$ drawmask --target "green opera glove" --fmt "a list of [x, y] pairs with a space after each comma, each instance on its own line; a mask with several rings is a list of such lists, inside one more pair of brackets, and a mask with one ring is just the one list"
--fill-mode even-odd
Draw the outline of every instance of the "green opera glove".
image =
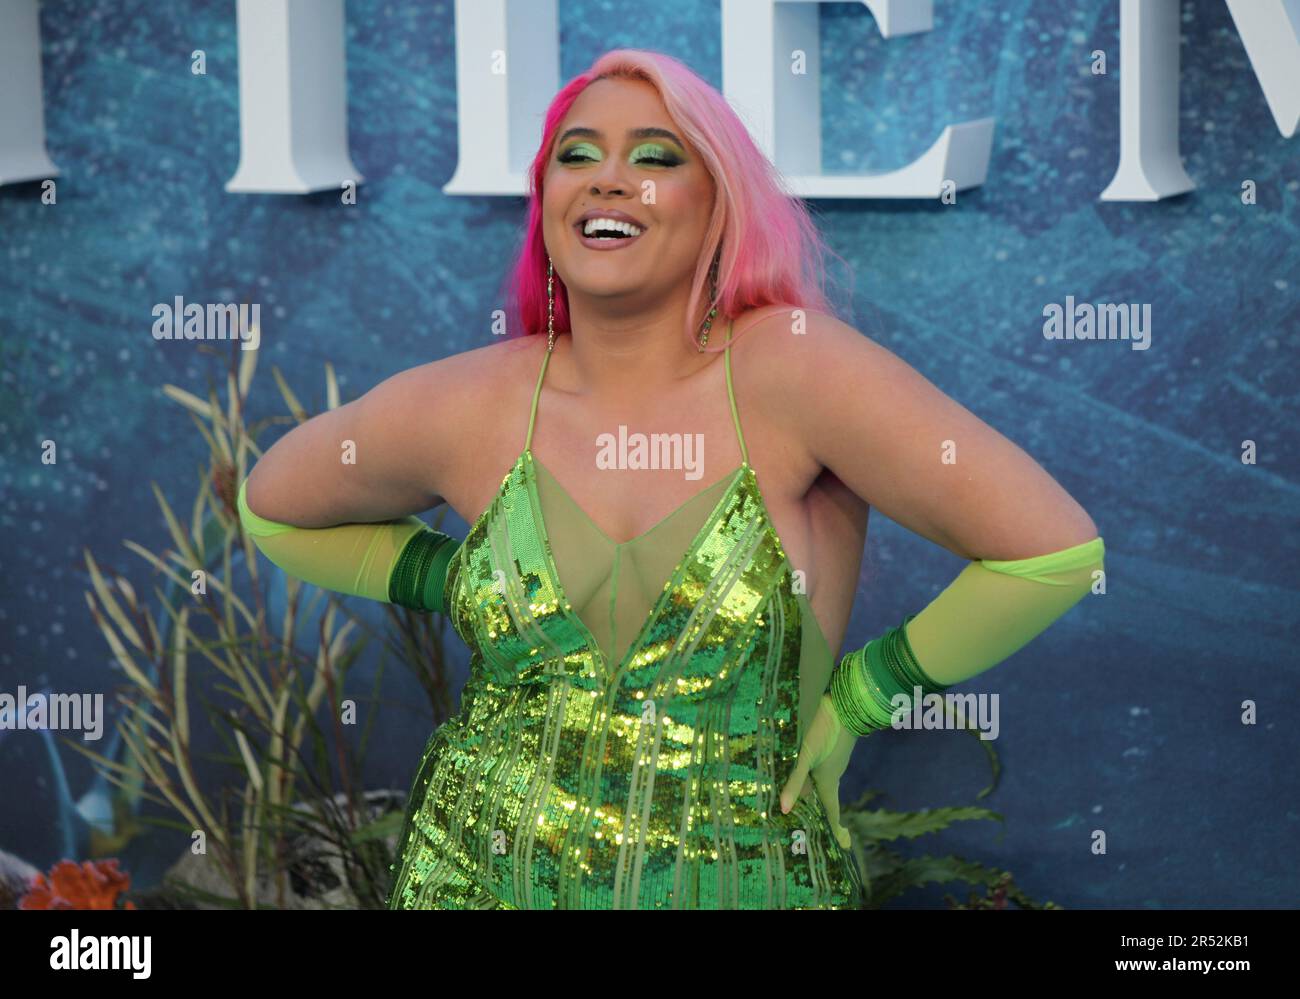
[[839, 785], [859, 737], [847, 730], [841, 722], [828, 692], [822, 695], [821, 703], [810, 724], [808, 733], [802, 743], [797, 764], [781, 793], [781, 811], [788, 814], [806, 781], [810, 776], [816, 793], [821, 800], [831, 826], [841, 846], [846, 849], [851, 845], [849, 832], [840, 822], [840, 802]]
[[973, 562], [923, 610], [840, 661], [802, 744], [798, 761], [781, 794], [781, 810], [788, 812], [810, 775], [842, 846], [849, 846], [848, 833], [839, 823], [839, 785], [858, 737], [891, 724], [893, 696], [905, 692], [910, 703], [915, 685], [927, 693], [940, 691], [998, 664], [1042, 632], [1090, 591], [1094, 574], [1103, 569], [1104, 545], [1101, 536], [1064, 550], [1020, 560]]
[[376, 523], [352, 523], [317, 529], [300, 528], [261, 518], [247, 506], [245, 478], [240, 487], [237, 502], [241, 523], [263, 555], [291, 576], [332, 591], [387, 602], [421, 611], [444, 612], [443, 592], [448, 566], [461, 542], [433, 529], [414, 516]]

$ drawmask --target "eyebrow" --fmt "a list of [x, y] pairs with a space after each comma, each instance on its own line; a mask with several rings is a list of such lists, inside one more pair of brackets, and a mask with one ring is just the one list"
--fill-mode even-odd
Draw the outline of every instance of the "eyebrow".
[[[643, 127], [628, 130], [627, 135], [632, 138], [640, 139], [657, 138], [665, 138], [671, 140], [684, 147], [685, 145], [677, 135], [666, 129], [655, 127]], [[581, 136], [599, 140], [604, 138], [603, 133], [598, 130], [587, 127], [575, 127], [569, 129], [557, 140], [557, 144], [563, 142], [572, 136]]]

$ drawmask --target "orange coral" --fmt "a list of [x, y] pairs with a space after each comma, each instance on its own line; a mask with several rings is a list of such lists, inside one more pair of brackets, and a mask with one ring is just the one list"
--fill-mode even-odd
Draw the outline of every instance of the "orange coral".
[[[49, 909], [116, 909], [118, 896], [130, 888], [130, 875], [118, 869], [118, 860], [114, 858], [100, 861], [87, 861], [81, 864], [68, 860], [57, 862], [48, 875], [36, 874], [27, 893], [21, 900], [18, 907], [26, 910]], [[131, 910], [137, 909], [133, 902], [125, 901], [123, 908]]]

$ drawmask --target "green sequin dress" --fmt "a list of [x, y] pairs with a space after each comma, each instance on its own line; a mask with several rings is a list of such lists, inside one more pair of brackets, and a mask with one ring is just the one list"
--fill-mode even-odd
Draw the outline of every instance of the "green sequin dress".
[[788, 815], [780, 812], [779, 793], [796, 760], [801, 736], [826, 688], [834, 660], [776, 534], [748, 457], [735, 400], [728, 347], [723, 362], [742, 463], [636, 539], [617, 544], [600, 530], [530, 450], [538, 400], [550, 353], [541, 362], [524, 449], [448, 568], [443, 605], [472, 655], [459, 713], [439, 727], [426, 744], [408, 800], [389, 908], [416, 908], [860, 908], [865, 898], [857, 863], [837, 842], [819, 797], [803, 795]]

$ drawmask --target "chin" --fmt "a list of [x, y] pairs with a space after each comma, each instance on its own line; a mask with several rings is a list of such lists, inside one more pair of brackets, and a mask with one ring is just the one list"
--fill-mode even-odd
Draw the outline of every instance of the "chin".
[[565, 283], [569, 291], [597, 297], [608, 297], [639, 292], [643, 290], [643, 284], [630, 275], [626, 268], [613, 263], [602, 267], [582, 266], [570, 274]]
[[621, 283], [617, 284], [607, 284], [598, 282], [593, 284], [585, 284], [577, 286], [569, 285], [571, 291], [576, 290], [587, 297], [597, 299], [611, 299], [631, 298], [644, 294], [645, 289], [642, 285]]

